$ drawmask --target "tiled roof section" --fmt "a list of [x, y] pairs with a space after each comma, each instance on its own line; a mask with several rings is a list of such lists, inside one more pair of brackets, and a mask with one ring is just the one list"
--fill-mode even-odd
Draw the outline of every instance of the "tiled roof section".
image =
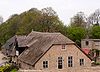
[[34, 65], [37, 60], [50, 48], [53, 44], [62, 44], [73, 43], [75, 43], [60, 33], [47, 33], [35, 32], [31, 32], [27, 37], [25, 43], [26, 41], [26, 43], [29, 48], [20, 55], [19, 58], [20, 60], [29, 64]]
[[84, 52], [85, 53], [88, 55], [90, 51], [90, 49], [88, 48], [82, 48], [82, 49]]

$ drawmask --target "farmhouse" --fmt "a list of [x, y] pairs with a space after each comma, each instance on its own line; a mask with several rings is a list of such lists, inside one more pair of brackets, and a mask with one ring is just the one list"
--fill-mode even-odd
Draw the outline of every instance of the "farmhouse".
[[17, 36], [17, 35], [11, 38], [7, 41], [5, 45], [2, 46], [3, 50], [2, 50], [4, 54], [5, 54], [12, 57], [12, 61], [14, 61], [18, 64], [21, 69], [26, 69], [43, 70], [55, 70], [53, 69], [60, 70], [66, 69], [73, 68], [90, 67], [91, 65], [91, 58], [85, 53], [71, 40], [60, 33], [56, 33], [38, 32], [32, 31], [31, 33], [26, 36]]

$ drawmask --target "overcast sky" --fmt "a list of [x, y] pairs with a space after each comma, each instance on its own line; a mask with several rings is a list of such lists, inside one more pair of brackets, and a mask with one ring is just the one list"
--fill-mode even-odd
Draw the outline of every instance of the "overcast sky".
[[0, 14], [4, 19], [4, 21], [8, 19], [10, 15], [18, 13], [16, 14], [19, 14], [32, 8], [36, 8], [41, 9], [47, 7], [52, 7], [57, 13], [60, 18], [64, 23], [65, 24], [69, 24], [70, 18], [77, 13], [77, 12], [82, 11], [87, 15], [89, 15], [89, 14], [94, 12], [94, 11], [100, 7], [100, 0], [0, 0]]

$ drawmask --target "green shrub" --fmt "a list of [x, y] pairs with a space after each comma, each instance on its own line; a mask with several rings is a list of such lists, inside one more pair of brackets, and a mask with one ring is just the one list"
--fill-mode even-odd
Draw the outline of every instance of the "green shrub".
[[17, 69], [15, 68], [10, 71], [11, 72], [17, 72]]

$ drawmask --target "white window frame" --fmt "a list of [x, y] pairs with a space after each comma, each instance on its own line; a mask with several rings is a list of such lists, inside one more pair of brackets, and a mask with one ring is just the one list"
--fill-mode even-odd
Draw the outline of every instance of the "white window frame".
[[85, 62], [85, 59], [81, 58], [82, 59], [79, 59], [80, 66], [84, 66]]
[[44, 61], [43, 61], [42, 65], [44, 69], [48, 68], [50, 66], [48, 64], [50, 63], [46, 60]]
[[[61, 56], [60, 55], [57, 59], [57, 69], [63, 69], [63, 57]], [[62, 65], [62, 68], [59, 68], [59, 57], [60, 59], [60, 65]]]
[[68, 56], [68, 67], [73, 67], [73, 56]]

